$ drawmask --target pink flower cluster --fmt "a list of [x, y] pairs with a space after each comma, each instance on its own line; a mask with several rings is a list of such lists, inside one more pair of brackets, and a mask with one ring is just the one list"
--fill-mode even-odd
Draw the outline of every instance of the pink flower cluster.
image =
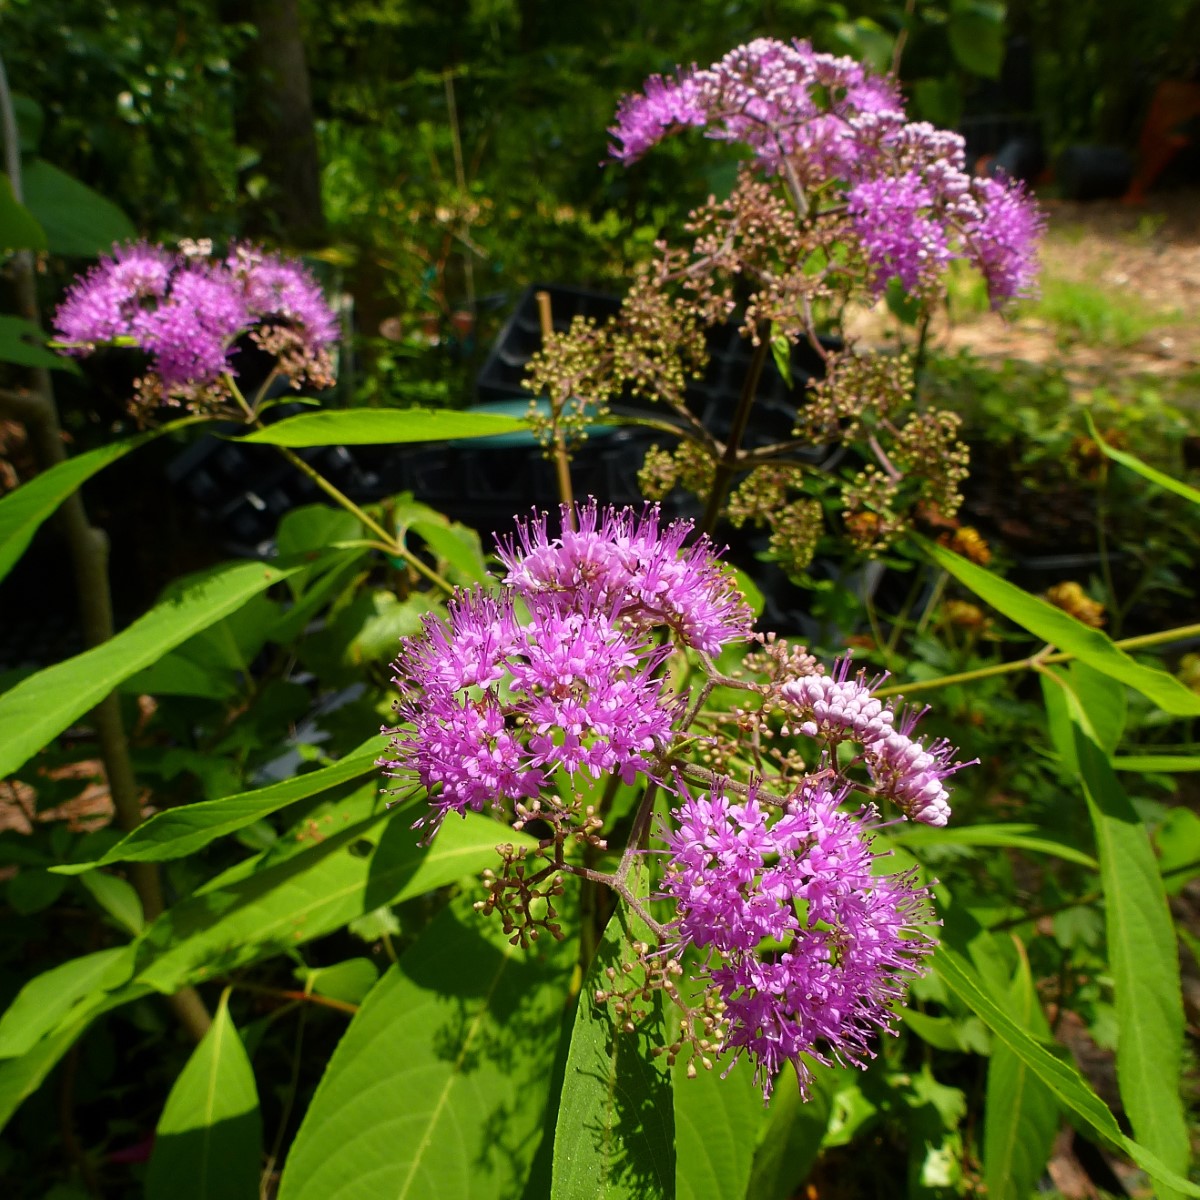
[[908, 977], [921, 972], [921, 960], [935, 945], [922, 929], [930, 923], [928, 894], [907, 875], [876, 874], [870, 836], [861, 816], [838, 810], [845, 794], [806, 784], [773, 819], [752, 795], [742, 804], [730, 803], [725, 796], [693, 797], [681, 786], [682, 802], [673, 814], [678, 826], [668, 837], [670, 860], [663, 890], [679, 909], [672, 926], [679, 950], [691, 945], [706, 953], [702, 977], [719, 992], [729, 1024], [722, 1049], [750, 1053], [765, 1097], [769, 1097], [779, 1070], [788, 1061], [794, 1063], [804, 1095], [813, 1077], [805, 1059], [827, 1064], [864, 1066], [873, 1055], [870, 1042], [876, 1031], [892, 1029], [892, 1004], [904, 998]]
[[328, 351], [338, 338], [337, 322], [315, 280], [297, 263], [247, 247], [236, 247], [222, 260], [189, 253], [170, 254], [160, 247], [139, 243], [119, 246], [70, 289], [55, 315], [54, 327], [66, 353], [84, 357], [99, 344], [125, 342], [149, 354], [155, 389], [168, 401], [190, 400], [234, 372], [232, 360], [238, 339], [253, 332], [265, 348], [280, 356], [281, 371], [297, 386], [307, 377], [321, 386], [329, 376]]
[[833, 202], [827, 211], [844, 208], [867, 265], [872, 289], [879, 294], [894, 277], [912, 294], [933, 294], [949, 261], [958, 258], [973, 262], [984, 273], [994, 305], [1032, 293], [1043, 220], [1020, 184], [973, 178], [965, 171], [964, 142], [959, 135], [906, 119], [903, 102], [892, 80], [874, 75], [850, 58], [816, 53], [808, 42], [759, 39], [734, 50], [709, 68], [684, 70], [671, 80], [652, 76], [641, 93], [622, 100], [612, 129], [612, 155], [628, 165], [660, 141], [688, 127], [704, 128], [708, 137], [744, 144], [768, 174], [784, 174], [807, 212], [822, 213], [813, 203], [818, 192]]
[[[575, 509], [563, 509], [563, 533], [551, 539], [544, 514], [520, 526], [521, 550], [510, 541], [499, 550], [508, 570], [502, 595], [460, 594], [450, 603], [447, 621], [428, 615], [421, 634], [404, 640], [393, 670], [402, 695], [395, 708], [401, 723], [392, 733], [394, 757], [382, 761], [393, 775], [415, 774], [430, 796], [432, 833], [450, 811], [461, 813], [508, 801], [531, 801], [543, 793], [557, 772], [617, 773], [629, 783], [637, 772], [653, 773], [653, 756], [667, 745], [677, 711], [656, 671], [671, 649], [649, 640], [655, 628], [668, 627], [682, 644], [714, 652], [727, 641], [748, 638], [752, 617], [704, 538], [684, 549], [691, 524], [683, 521], [661, 530], [657, 510], [599, 509], [593, 500]], [[528, 617], [518, 618], [518, 601]]]
[[822, 740], [831, 751], [842, 741], [853, 740], [862, 746], [861, 758], [873, 780], [879, 795], [894, 801], [910, 819], [936, 826], [945, 826], [950, 818], [949, 793], [942, 780], [968, 763], [953, 761], [956, 749], [943, 738], [926, 745], [911, 735], [922, 712], [913, 710], [898, 715], [891, 705], [874, 697], [863, 672], [851, 679], [849, 657], [838, 662], [832, 675], [809, 675], [780, 685], [779, 696], [798, 721], [798, 732]]

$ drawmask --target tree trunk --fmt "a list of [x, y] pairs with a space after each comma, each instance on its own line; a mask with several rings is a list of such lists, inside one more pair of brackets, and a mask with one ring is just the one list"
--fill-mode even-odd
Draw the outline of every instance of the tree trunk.
[[320, 192], [320, 168], [298, 0], [247, 0], [247, 15], [258, 31], [244, 58], [246, 95], [238, 119], [240, 138], [262, 155], [256, 170], [266, 177], [268, 187], [247, 209], [246, 232], [256, 236], [271, 236], [296, 246], [315, 245], [324, 241], [325, 225]]

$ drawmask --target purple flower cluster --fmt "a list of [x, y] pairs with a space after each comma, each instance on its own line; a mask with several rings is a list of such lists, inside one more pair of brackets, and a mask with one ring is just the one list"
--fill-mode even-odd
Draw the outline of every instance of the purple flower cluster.
[[305, 380], [323, 387], [331, 376], [329, 350], [338, 337], [337, 322], [313, 277], [299, 264], [245, 246], [236, 247], [222, 260], [189, 253], [169, 254], [160, 247], [140, 243], [118, 247], [69, 290], [53, 322], [66, 353], [84, 357], [99, 344], [120, 343], [136, 346], [150, 355], [151, 370], [143, 390], [165, 402], [188, 402], [220, 392], [223, 377], [235, 374], [232, 361], [238, 339], [248, 334], [278, 359], [279, 370], [297, 387]]
[[670, 859], [663, 894], [675, 901], [679, 912], [671, 927], [679, 950], [691, 945], [707, 953], [702, 977], [720, 994], [728, 1024], [723, 1049], [751, 1054], [765, 1097], [769, 1097], [779, 1070], [788, 1060], [795, 1065], [803, 1094], [813, 1078], [805, 1058], [826, 1064], [865, 1066], [873, 1054], [870, 1043], [876, 1031], [892, 1029], [892, 1003], [903, 999], [908, 977], [921, 972], [921, 960], [934, 946], [922, 928], [930, 924], [928, 894], [907, 875], [876, 875], [870, 837], [861, 816], [838, 810], [845, 794], [806, 784], [773, 819], [751, 794], [744, 803], [730, 803], [725, 796], [694, 797], [681, 787], [682, 802], [673, 814], [678, 827], [669, 836]]
[[727, 643], [749, 639], [753, 615], [728, 571], [721, 566], [708, 539], [702, 536], [685, 549], [693, 524], [683, 519], [661, 528], [658, 506], [647, 506], [640, 514], [631, 508], [599, 510], [594, 500], [578, 506], [572, 523], [570, 510], [563, 506], [561, 536], [551, 540], [544, 513], [518, 525], [519, 548], [512, 537], [499, 547], [499, 554], [508, 571], [504, 583], [527, 595], [564, 595], [629, 622], [639, 629], [668, 626], [684, 645], [715, 655]]
[[[500, 550], [509, 574], [499, 598], [476, 591], [452, 599], [446, 622], [427, 615], [422, 633], [404, 640], [393, 671], [403, 694], [395, 709], [402, 724], [392, 731], [394, 756], [382, 762], [394, 775], [414, 773], [430, 794], [432, 833], [451, 810], [460, 813], [507, 801], [529, 802], [543, 793], [557, 772], [617, 773], [630, 783], [637, 772], [653, 774], [653, 758], [668, 743], [678, 706], [666, 697], [657, 669], [671, 650], [649, 640], [654, 627], [669, 626], [683, 643], [715, 652], [723, 642], [749, 636], [750, 613], [704, 540], [684, 549], [689, 522], [659, 528], [657, 511], [599, 509], [593, 501], [563, 512], [564, 532], [551, 540], [544, 515], [520, 526], [521, 552], [510, 542]], [[528, 617], [518, 619], [518, 601]]]
[[652, 77], [641, 94], [626, 97], [618, 107], [611, 154], [624, 163], [633, 162], [660, 141], [687, 127], [703, 127], [709, 137], [745, 144], [768, 174], [784, 173], [797, 192], [841, 197], [831, 211], [844, 206], [867, 265], [872, 289], [879, 294], [894, 277], [911, 293], [932, 294], [952, 258], [970, 259], [984, 273], [994, 305], [1032, 293], [1035, 282], [1037, 248], [1044, 225], [1032, 201], [1020, 185], [971, 177], [965, 170], [964, 142], [959, 135], [906, 119], [903, 103], [892, 80], [873, 75], [849, 58], [816, 53], [808, 42], [759, 39], [734, 50], [707, 69], [692, 68], [671, 79]]
[[937, 739], [927, 746], [912, 736], [921, 711], [897, 714], [891, 705], [872, 696], [873, 685], [866, 683], [864, 671], [850, 678], [851, 661], [849, 657], [839, 661], [832, 675], [810, 675], [781, 684], [778, 695], [798, 721], [798, 732], [823, 740], [831, 750], [845, 739], [861, 744], [862, 758], [880, 796], [893, 800], [910, 819], [936, 826], [945, 826], [950, 818], [949, 794], [942, 780], [969, 763], [954, 761], [955, 749], [946, 739]]

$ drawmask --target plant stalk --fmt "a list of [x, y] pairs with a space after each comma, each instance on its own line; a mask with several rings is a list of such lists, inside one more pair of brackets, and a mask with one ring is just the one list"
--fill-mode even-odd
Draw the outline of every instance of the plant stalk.
[[[89, 649], [112, 638], [114, 630], [108, 562], [108, 540], [103, 531], [91, 525], [78, 489], [64, 499], [56, 516], [66, 539], [72, 564], [84, 642]], [[128, 833], [144, 820], [117, 694], [112, 692], [91, 711], [96, 730], [117, 825]], [[43, 471], [67, 461], [50, 372], [38, 366], [31, 369], [25, 419], [29, 439]], [[6, 72], [0, 59], [0, 116], [5, 142], [5, 165], [16, 201], [23, 197], [18, 136]], [[29, 250], [19, 250], [12, 257], [12, 277], [19, 314], [40, 329], [33, 258]], [[130, 864], [129, 877], [141, 901], [145, 919], [152, 922], [165, 908], [158, 865], [149, 862]], [[189, 987], [168, 998], [168, 1003], [189, 1033], [198, 1041], [210, 1026], [210, 1017], [198, 993]]]

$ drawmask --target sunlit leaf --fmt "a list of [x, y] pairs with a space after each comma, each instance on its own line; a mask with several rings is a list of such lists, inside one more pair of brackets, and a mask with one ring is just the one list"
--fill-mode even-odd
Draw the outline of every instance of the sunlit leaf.
[[292, 416], [240, 438], [241, 442], [303, 447], [331, 445], [369, 445], [454, 440], [528, 431], [528, 423], [522, 418], [498, 414], [412, 408], [404, 410], [380, 409], [325, 410]]
[[1200, 715], [1200, 695], [1190, 691], [1177, 679], [1162, 671], [1139, 663], [1119, 648], [1102, 632], [1085, 625], [1061, 610], [935, 543], [920, 539], [923, 550], [937, 564], [1002, 614], [1044, 641], [1075, 656], [1101, 674], [1117, 680], [1148, 697], [1165, 711], [1174, 715]]
[[146, 1200], [244, 1200], [257, 1195], [262, 1147], [262, 1125], [253, 1070], [228, 1012], [227, 995], [222, 997], [209, 1029], [172, 1087], [157, 1128], [146, 1180]]
[[1133, 455], [1109, 445], [1098, 432], [1090, 413], [1084, 411], [1089, 432], [1099, 448], [1107, 457], [1133, 471], [1158, 486], [1174, 493], [1196, 505], [1200, 505], [1200, 491], [1147, 464], [1142, 462]]
[[0, 777], [12, 773], [53, 738], [108, 695], [119, 683], [195, 633], [219, 621], [255, 595], [286, 578], [295, 568], [284, 569], [257, 562], [241, 562], [217, 567], [183, 580], [171, 596], [104, 644], [29, 676], [0, 697]]
[[[990, 1200], [1027, 1200], [1034, 1195], [1048, 1160], [1059, 1123], [1059, 1105], [1053, 1093], [1003, 1041], [996, 1042], [988, 1065], [983, 1144], [985, 1176]], [[1009, 1011], [1017, 1023], [1041, 1038], [1049, 1037], [1049, 1027], [1043, 1014], [1023, 951], [1007, 997]]]
[[332, 765], [296, 776], [253, 791], [165, 810], [156, 814], [112, 846], [101, 858], [93, 862], [61, 865], [53, 869], [60, 874], [79, 874], [98, 866], [131, 861], [164, 861], [191, 854], [216, 839], [243, 828], [299, 800], [310, 798], [372, 771], [385, 745], [384, 738], [376, 737]]
[[647, 938], [641, 922], [622, 904], [609, 922], [592, 965], [583, 983], [567, 1063], [554, 1144], [552, 1200], [589, 1200], [594, 1197], [668, 1200], [675, 1195], [674, 1119], [671, 1082], [664, 1056], [653, 1057], [651, 1050], [664, 1042], [666, 1022], [661, 991], [641, 1005], [647, 1011], [631, 1033], [617, 1028], [609, 1004], [596, 1002], [596, 990], [612, 986], [605, 972], [613, 967], [622, 986], [633, 986], [640, 968], [629, 977], [621, 972], [621, 964], [630, 959], [629, 941]]
[[[726, 1076], [719, 1065], [708, 1071], [696, 1062], [694, 1078], [687, 1078], [687, 1064], [681, 1055], [673, 1072], [676, 1166], [676, 1193], [680, 1200], [718, 1200], [746, 1195], [760, 1129], [766, 1124], [767, 1112], [761, 1089], [754, 1081], [752, 1063], [743, 1057]], [[796, 1086], [792, 1078], [781, 1080], [784, 1089]]]
[[575, 962], [576, 943], [544, 937], [528, 952], [512, 946], [497, 921], [480, 917], [466, 901], [446, 907], [366, 998], [331, 1059], [285, 1165], [279, 1200], [482, 1200], [519, 1195], [540, 1135], [566, 985]]
[[58, 507], [63, 500], [94, 474], [138, 446], [171, 430], [196, 422], [197, 418], [186, 418], [141, 435], [115, 442], [72, 458], [41, 473], [0, 499], [0, 579], [4, 576], [21, 557], [39, 527]]

